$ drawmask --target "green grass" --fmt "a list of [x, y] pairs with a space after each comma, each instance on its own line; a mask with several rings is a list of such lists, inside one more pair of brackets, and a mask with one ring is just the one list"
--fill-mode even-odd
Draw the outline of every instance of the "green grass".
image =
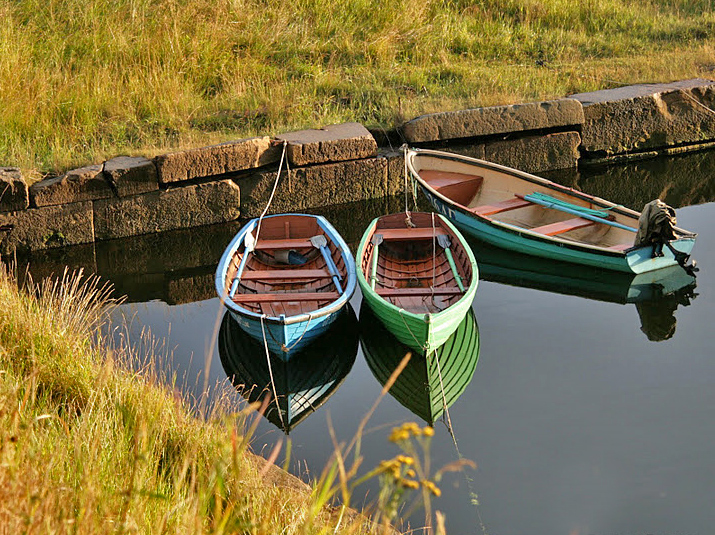
[[120, 154], [147, 155], [255, 135], [269, 135], [345, 121], [359, 121], [369, 127], [389, 129], [423, 113], [561, 97], [572, 93], [643, 82], [662, 82], [709, 75], [715, 63], [715, 17], [711, 0], [587, 0], [579, 3], [568, 0], [398, 0], [389, 4], [372, 0], [298, 0], [294, 2], [267, 2], [263, 0], [0, 0], [0, 165], [17, 165], [35, 176], [98, 161]]

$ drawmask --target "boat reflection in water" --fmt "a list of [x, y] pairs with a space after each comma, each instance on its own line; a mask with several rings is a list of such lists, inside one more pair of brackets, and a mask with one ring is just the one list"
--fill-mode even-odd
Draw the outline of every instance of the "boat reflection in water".
[[458, 399], [472, 379], [478, 362], [480, 348], [478, 327], [474, 313], [471, 308], [456, 330], [445, 343], [426, 356], [415, 352], [407, 346], [401, 343], [387, 330], [369, 307], [362, 305], [360, 315], [360, 341], [364, 356], [371, 371], [380, 384], [385, 385], [391, 375], [408, 352], [413, 353], [406, 367], [398, 377], [389, 392], [395, 399], [414, 414], [431, 425]]
[[621, 273], [548, 260], [499, 249], [484, 242], [471, 239], [469, 241], [478, 260], [481, 279], [488, 281], [608, 302], [623, 304], [634, 303], [641, 321], [641, 329], [650, 341], [667, 340], [674, 335], [676, 324], [675, 312], [678, 306], [688, 306], [695, 297], [696, 277], [678, 265], [638, 275]]
[[[263, 402], [267, 395], [271, 400], [264, 415], [271, 423], [288, 434], [301, 422], [321, 406], [338, 388], [354, 364], [358, 347], [358, 327], [356, 315], [349, 303], [325, 333], [286, 362], [276, 354], [270, 354], [270, 369], [264, 346], [246, 333], [229, 314], [225, 312], [219, 332], [218, 347], [221, 361], [226, 374], [244, 398], [251, 402]], [[277, 397], [275, 402], [273, 388]], [[274, 382], [271, 386], [271, 374]]]

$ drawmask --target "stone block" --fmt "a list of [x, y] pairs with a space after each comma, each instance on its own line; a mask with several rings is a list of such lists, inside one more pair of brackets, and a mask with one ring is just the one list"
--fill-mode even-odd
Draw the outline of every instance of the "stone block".
[[104, 176], [113, 189], [117, 196], [123, 197], [142, 194], [159, 189], [156, 167], [153, 161], [147, 159], [142, 157], [136, 157], [120, 156], [104, 162], [103, 172]]
[[277, 136], [278, 141], [288, 141], [287, 152], [290, 164], [300, 166], [330, 162], [338, 162], [373, 157], [377, 155], [377, 144], [371, 133], [362, 125], [358, 123], [347, 123], [328, 126], [324, 128], [294, 132]]
[[0, 167], [0, 212], [9, 212], [26, 209], [29, 205], [29, 200], [28, 187], [21, 173], [20, 169], [13, 167]]
[[629, 152], [645, 151], [677, 145], [696, 143], [715, 138], [715, 82], [702, 79], [692, 79], [673, 83], [655, 84], [642, 84], [608, 90], [572, 95], [573, 98], [581, 102], [584, 108], [584, 124], [582, 130], [582, 149], [594, 156], [607, 156]]
[[29, 188], [32, 205], [38, 207], [58, 205], [107, 198], [114, 195], [113, 190], [102, 174], [103, 164], [96, 164], [68, 171], [62, 176], [48, 178], [34, 184]]
[[69, 204], [36, 208], [0, 214], [0, 226], [8, 224], [13, 226], [12, 230], [0, 234], [0, 254], [9, 255], [15, 252], [21, 254], [32, 251], [85, 243], [94, 242], [92, 201], [85, 201]]
[[[270, 208], [269, 213], [293, 212], [315, 207], [383, 197], [387, 189], [387, 160], [383, 158], [373, 158], [361, 160], [327, 164], [303, 168], [292, 168], [289, 173], [283, 172]], [[258, 217], [265, 207], [275, 182], [276, 174], [265, 172], [242, 178], [239, 182], [242, 193], [241, 215], [245, 217]]]
[[578, 167], [580, 137], [577, 132], [564, 132], [552, 134], [486, 143], [484, 159], [496, 163], [531, 173], [537, 173], [559, 169]]
[[410, 143], [422, 143], [464, 138], [491, 136], [501, 134], [567, 127], [583, 124], [584, 117], [581, 103], [573, 99], [559, 99], [551, 101], [490, 107], [432, 114], [418, 117], [404, 124], [402, 128], [405, 139]]
[[392, 151], [381, 154], [382, 158], [386, 159], [387, 163], [387, 178], [386, 195], [388, 196], [403, 195], [405, 186], [405, 165], [404, 152], [400, 150]]
[[160, 183], [165, 184], [225, 174], [259, 167], [279, 161], [281, 154], [281, 148], [273, 143], [269, 137], [246, 139], [157, 156], [154, 160], [156, 164]]
[[98, 240], [113, 239], [178, 229], [195, 227], [236, 220], [240, 214], [240, 194], [238, 186], [229, 180], [224, 180], [157, 191], [131, 197], [98, 200], [94, 202], [94, 211], [95, 233]]

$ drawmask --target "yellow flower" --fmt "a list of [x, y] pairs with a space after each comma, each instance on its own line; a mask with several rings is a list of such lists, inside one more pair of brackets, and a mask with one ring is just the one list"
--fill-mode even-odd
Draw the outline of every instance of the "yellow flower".
[[432, 427], [426, 426], [422, 431], [422, 433], [426, 436], [430, 437], [434, 436], [434, 430]]
[[431, 481], [427, 480], [423, 480], [422, 485], [436, 496], [438, 497], [441, 496], [441, 490]]

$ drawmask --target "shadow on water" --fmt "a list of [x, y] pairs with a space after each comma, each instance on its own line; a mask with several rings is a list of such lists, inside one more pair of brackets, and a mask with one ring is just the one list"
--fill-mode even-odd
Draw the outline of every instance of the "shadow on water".
[[245, 332], [227, 311], [224, 315], [218, 335], [218, 348], [221, 361], [226, 374], [243, 397], [249, 401], [263, 403], [268, 397], [268, 403], [264, 415], [267, 420], [288, 434], [302, 421], [317, 410], [339, 387], [352, 368], [358, 351], [358, 334], [357, 319], [353, 308], [348, 304], [328, 330], [316, 340], [287, 361], [272, 353], [267, 359], [265, 347]]
[[634, 303], [641, 321], [641, 329], [650, 341], [660, 341], [670, 339], [675, 332], [676, 320], [674, 314], [679, 306], [688, 306], [695, 297], [696, 277], [681, 267], [677, 266], [636, 275], [564, 263], [503, 250], [470, 237], [468, 240], [478, 259], [481, 280], [601, 301], [622, 304]]
[[474, 375], [480, 352], [479, 331], [474, 312], [470, 309], [456, 330], [444, 344], [427, 356], [415, 353], [407, 346], [398, 341], [385, 327], [369, 307], [363, 306], [360, 313], [360, 341], [367, 364], [377, 381], [384, 386], [407, 353], [413, 352], [410, 360], [402, 373], [398, 376], [389, 392], [398, 402], [427, 423], [433, 425], [458, 398], [464, 392]]
[[641, 211], [646, 203], [658, 197], [674, 208], [700, 204], [715, 200], [715, 183], [712, 179], [715, 174], [715, 151], [704, 151], [676, 156], [654, 158], [616, 165], [587, 167], [578, 169], [562, 170], [541, 174], [546, 178], [636, 210]]

